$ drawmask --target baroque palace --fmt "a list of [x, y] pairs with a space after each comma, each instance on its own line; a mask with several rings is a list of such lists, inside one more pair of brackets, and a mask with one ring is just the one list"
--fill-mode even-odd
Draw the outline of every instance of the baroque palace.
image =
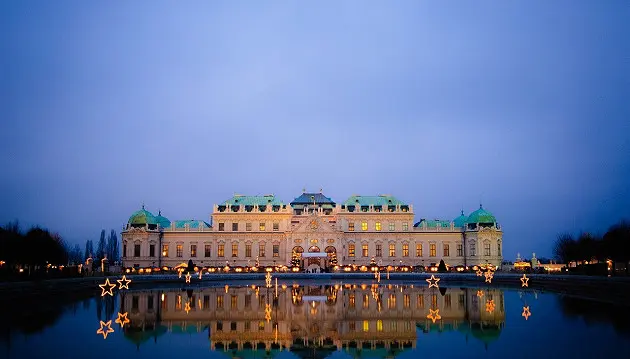
[[273, 195], [255, 196], [236, 195], [224, 202], [214, 206], [209, 223], [202, 220], [181, 220], [171, 221], [158, 212], [157, 217], [144, 208], [132, 214], [122, 233], [124, 267], [146, 268], [151, 267], [174, 267], [192, 260], [195, 265], [203, 267], [236, 266], [291, 266], [292, 258], [299, 258], [301, 265], [309, 269], [328, 269], [336, 261], [338, 265], [368, 265], [372, 262], [379, 265], [436, 266], [442, 259], [449, 266], [502, 265], [502, 231], [494, 216], [482, 207], [466, 216], [463, 212], [454, 220], [422, 219], [414, 224], [413, 206], [390, 195], [366, 196], [354, 195], [340, 204], [322, 194], [305, 192], [287, 205]]

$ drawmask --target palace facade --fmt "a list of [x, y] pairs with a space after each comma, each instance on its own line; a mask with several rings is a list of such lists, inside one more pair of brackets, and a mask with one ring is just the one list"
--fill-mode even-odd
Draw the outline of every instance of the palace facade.
[[463, 212], [453, 220], [421, 219], [414, 223], [415, 216], [412, 206], [390, 195], [366, 196], [354, 195], [339, 204], [322, 194], [304, 192], [287, 205], [273, 195], [255, 196], [236, 195], [213, 208], [209, 223], [202, 220], [169, 220], [159, 211], [157, 217], [144, 208], [132, 214], [122, 232], [123, 254], [123, 266], [140, 268], [155, 267], [174, 267], [192, 260], [196, 266], [291, 266], [292, 258], [299, 257], [303, 268], [328, 268], [336, 261], [338, 265], [368, 265], [375, 262], [379, 265], [409, 265], [435, 266], [443, 259], [448, 266], [471, 266], [485, 264], [500, 266], [502, 261], [502, 230], [495, 217], [481, 206], [467, 216]]

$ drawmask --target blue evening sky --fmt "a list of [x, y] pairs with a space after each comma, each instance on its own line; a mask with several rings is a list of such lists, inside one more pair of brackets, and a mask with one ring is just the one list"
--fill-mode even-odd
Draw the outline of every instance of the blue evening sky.
[[98, 238], [101, 228], [118, 230], [144, 201], [148, 210], [176, 219], [208, 219], [213, 205], [238, 194], [275, 194], [288, 203], [304, 188], [323, 192], [340, 203], [352, 194], [391, 194], [413, 205], [416, 218], [455, 218], [462, 207], [468, 214], [482, 203], [504, 227], [504, 257], [512, 260], [517, 254], [548, 256], [558, 232], [587, 230], [601, 233], [619, 219], [630, 217], [630, 8], [627, 1], [381, 1], [4, 1], [0, 8], [0, 223], [18, 219], [23, 227], [39, 224], [58, 232], [72, 244]]

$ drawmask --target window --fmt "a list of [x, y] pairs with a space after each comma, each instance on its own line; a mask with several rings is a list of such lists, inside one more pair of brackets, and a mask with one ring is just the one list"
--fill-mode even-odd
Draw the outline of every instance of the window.
[[409, 255], [409, 245], [407, 244], [403, 244], [402, 249], [403, 253], [403, 257], [408, 257]]
[[237, 309], [238, 305], [238, 296], [236, 295], [232, 295], [231, 298], [231, 309]]
[[238, 244], [234, 243], [233, 245], [232, 243], [232, 257], [238, 257]]
[[125, 244], [123, 244], [123, 249], [122, 253], [123, 257], [126, 257], [127, 247], [127, 245]]
[[251, 257], [251, 244], [246, 244], [245, 251], [245, 257]]
[[274, 244], [272, 250], [273, 254], [273, 257], [279, 257], [279, 245], [275, 244], [275, 246]]
[[473, 240], [473, 242], [470, 243], [470, 254], [471, 256], [475, 256], [476, 254], [476, 245]]
[[489, 256], [491, 255], [490, 250], [490, 243], [484, 243], [484, 254], [485, 256]]
[[206, 257], [210, 257], [211, 255], [211, 245], [209, 244], [205, 244], [204, 249], [204, 256]]
[[224, 244], [219, 244], [218, 247], [218, 257], [224, 257]]
[[237, 329], [237, 323], [235, 322], [231, 322], [230, 325], [230, 330], [232, 331], [236, 331]]
[[424, 309], [424, 296], [422, 294], [418, 294], [417, 299], [417, 308], [420, 309]]
[[176, 247], [176, 256], [179, 257], [183, 257], [183, 245], [179, 244]]
[[380, 244], [376, 244], [376, 257], [382, 257], [382, 245]]
[[219, 333], [220, 332], [223, 330], [223, 325], [222, 321], [217, 321], [216, 325], [216, 329]]
[[273, 231], [279, 231], [279, 224], [278, 222], [274, 222], [273, 225]]
[[395, 231], [395, 222], [390, 222], [389, 225], [389, 231]]
[[363, 330], [364, 332], [368, 332], [369, 330], [369, 321], [365, 320], [363, 322]]
[[169, 253], [169, 245], [167, 244], [163, 244], [162, 247], [162, 256], [164, 257], [168, 257]]
[[259, 231], [265, 231], [266, 229], [265, 230], [266, 226], [265, 228], [265, 222], [260, 222], [259, 225]]
[[135, 244], [134, 247], [134, 257], [140, 257], [140, 251], [141, 245], [139, 244]]
[[252, 229], [252, 224], [253, 223], [249, 222], [247, 223], [246, 224], [246, 231], [251, 231]]
[[430, 244], [430, 252], [429, 256], [431, 257], [435, 257], [436, 255], [436, 244], [432, 243], [434, 244]]
[[368, 223], [364, 221], [364, 222], [361, 223], [361, 227], [362, 231], [367, 231], [368, 227]]
[[457, 244], [457, 256], [463, 256], [463, 245], [461, 244]]
[[393, 244], [389, 244], [389, 256], [392, 257], [396, 256], [395, 244], [391, 243]]
[[443, 256], [445, 257], [449, 257], [450, 255], [450, 248], [449, 244], [443, 244]]
[[382, 332], [383, 330], [383, 324], [382, 320], [378, 319], [380, 320], [377, 320], [377, 330], [378, 332]]
[[404, 231], [408, 231], [408, 222], [403, 222], [402, 225], [402, 230]]
[[348, 247], [348, 256], [351, 257], [355, 257], [355, 245], [353, 244], [349, 244]]
[[404, 294], [403, 298], [403, 302], [404, 308], [409, 308], [410, 306], [410, 295], [408, 294]]
[[217, 295], [216, 300], [216, 305], [217, 309], [222, 309], [223, 307], [223, 299], [224, 301], [223, 295]]
[[155, 246], [154, 244], [150, 244], [150, 254], [149, 252], [150, 257], [154, 257], [155, 255]]
[[500, 256], [501, 254], [501, 243], [498, 243], [497, 246], [497, 255]]
[[238, 231], [238, 223], [232, 223], [232, 231]]
[[355, 309], [355, 294], [353, 293], [351, 294], [349, 294], [349, 308]]
[[354, 223], [355, 222], [349, 222], [348, 225], [348, 231], [353, 231], [355, 230]]
[[265, 327], [265, 322], [263, 321], [259, 321], [258, 326], [259, 331], [264, 331]]
[[362, 255], [363, 257], [367, 257], [368, 255], [368, 244], [363, 244], [362, 247]]
[[381, 223], [382, 222], [375, 222], [375, 230], [377, 231], [381, 231], [382, 228]]
[[225, 229], [225, 223], [221, 222], [219, 224], [219, 229], [217, 230], [221, 231], [224, 231]]
[[363, 307], [364, 309], [368, 309], [369, 307], [369, 298], [368, 294], [364, 294], [363, 297]]
[[423, 250], [422, 245], [423, 244], [419, 243], [417, 244], [416, 245], [416, 256], [418, 257], [422, 257], [423, 255]]
[[260, 243], [259, 246], [259, 257], [265, 257], [265, 243]]
[[196, 257], [197, 247], [197, 245], [193, 244], [190, 246], [191, 256], [192, 257]]

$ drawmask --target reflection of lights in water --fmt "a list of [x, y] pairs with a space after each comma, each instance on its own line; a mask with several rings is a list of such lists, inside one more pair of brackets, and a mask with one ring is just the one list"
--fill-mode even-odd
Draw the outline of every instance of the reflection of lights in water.
[[183, 269], [179, 269], [178, 272], [178, 278], [179, 278], [181, 279], [183, 271]]
[[119, 283], [119, 290], [122, 289], [129, 289], [128, 285], [132, 281], [128, 279], [127, 280], [125, 274], [124, 276], [123, 274], [122, 279], [116, 281]]
[[520, 279], [522, 283], [522, 287], [528, 287], [528, 285], [529, 277], [528, 279], [524, 273], [522, 278], [520, 278]]
[[161, 300], [163, 303], [165, 299], [165, 295], [163, 292], [161, 295]]
[[434, 309], [429, 309], [430, 313], [427, 316], [427, 318], [432, 320], [433, 323], [437, 322], [435, 321], [441, 319], [441, 317], [439, 313], [439, 309], [433, 310]]
[[477, 293], [477, 297], [481, 298], [482, 296], [483, 298], [484, 292], [482, 290], [478, 290]]
[[487, 271], [485, 274], [485, 282], [487, 283], [491, 283], [492, 279], [493, 279], [493, 275], [494, 275], [492, 271]]
[[265, 318], [267, 321], [268, 323], [271, 319], [271, 309], [270, 304], [266, 304], [265, 309]]
[[438, 283], [440, 280], [439, 278], [435, 278], [435, 276], [433, 275], [431, 275], [431, 278], [425, 280], [429, 283], [429, 288], [433, 287], [438, 288], [439, 288]]
[[185, 303], [185, 307], [184, 309], [187, 315], [191, 309], [190, 303], [188, 301]]
[[129, 323], [128, 314], [126, 311], [124, 314], [119, 312], [118, 314], [118, 318], [114, 322], [120, 324], [121, 328], [123, 328], [125, 324]]
[[523, 306], [523, 311], [522, 315], [527, 321], [530, 316], [531, 316], [531, 312], [530, 311], [529, 306]]
[[225, 289], [225, 293], [227, 294], [229, 290], [229, 285], [226, 284], [224, 288]]
[[494, 311], [495, 307], [495, 305], [494, 300], [491, 299], [486, 302], [486, 310], [488, 313], [492, 313]]
[[483, 276], [483, 271], [482, 273], [481, 269], [477, 269], [476, 274], [476, 275], [480, 277], [481, 276]]
[[97, 331], [96, 333], [98, 334], [102, 334], [103, 335], [103, 339], [106, 339], [109, 333], [113, 333], [114, 331], [111, 327], [111, 320], [110, 320], [107, 322], [100, 321], [100, 327]]
[[266, 276], [265, 277], [266, 287], [269, 288], [271, 287], [272, 277], [271, 272], [267, 272]]
[[[108, 295], [113, 296], [113, 292], [111, 291], [117, 286], [114, 284], [110, 283], [109, 278], [107, 278], [105, 283], [103, 284], [99, 284], [99, 286], [102, 290], [102, 292], [101, 296], [103, 297], [108, 294]], [[105, 287], [109, 287], [109, 289], [105, 289]]]
[[191, 277], [190, 272], [187, 272], [185, 276], [185, 283], [190, 283], [191, 279]]

